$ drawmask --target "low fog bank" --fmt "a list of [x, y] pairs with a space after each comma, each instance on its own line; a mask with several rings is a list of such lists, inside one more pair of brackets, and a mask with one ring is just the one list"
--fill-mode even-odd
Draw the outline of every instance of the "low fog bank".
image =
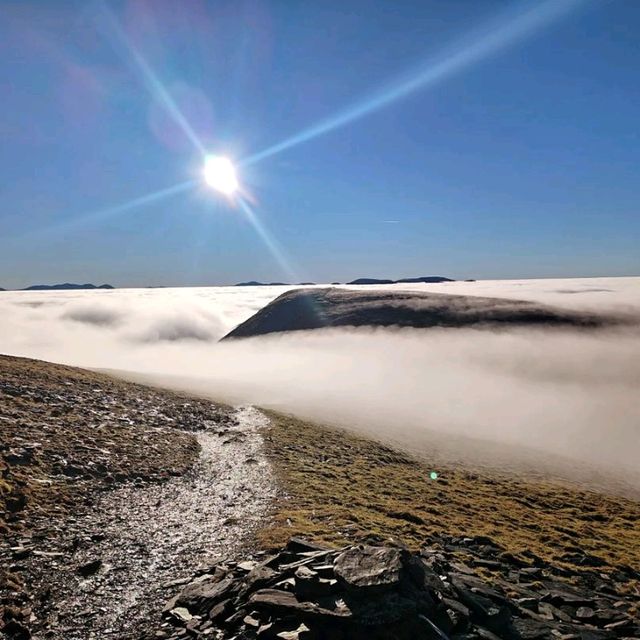
[[[307, 418], [347, 426], [401, 442], [407, 448], [423, 446], [432, 431], [453, 442], [458, 456], [472, 455], [477, 445], [456, 438], [469, 436], [572, 458], [617, 475], [635, 473], [640, 449], [640, 334], [634, 329], [584, 332], [558, 329], [512, 329], [496, 332], [467, 329], [335, 329], [266, 336], [220, 343], [216, 340], [283, 290], [199, 289], [55, 293], [0, 293], [0, 352], [89, 367], [117, 369], [146, 376], [157, 383], [217, 399], [266, 406]], [[634, 290], [618, 296], [626, 309], [633, 308], [640, 290], [638, 279], [620, 279], [637, 282]]]
[[[425, 446], [437, 435], [456, 436], [453, 448], [440, 441], [438, 447], [459, 459], [480, 457], [486, 463], [492, 445], [475, 452], [476, 443], [466, 442], [457, 436], [485, 439], [504, 445], [522, 446], [588, 463], [617, 476], [635, 473], [640, 446], [640, 344], [638, 333], [575, 334], [562, 331], [514, 331], [495, 333], [475, 330], [359, 329], [272, 335], [220, 344], [207, 353], [207, 361], [199, 364], [186, 352], [172, 353], [173, 375], [150, 374], [154, 383], [234, 403], [251, 403], [319, 421], [345, 426], [403, 444], [405, 448]], [[501, 458], [513, 453], [501, 448], [494, 451]]]
[[421, 285], [403, 284], [379, 287], [387, 290], [398, 291], [404, 290], [411, 291], [418, 290], [431, 292], [525, 300], [577, 310], [593, 312], [628, 313], [636, 315], [640, 314], [640, 277], [603, 277], [595, 278], [542, 279], [516, 280], [485, 280], [472, 282], [460, 281], [441, 283], [430, 283]]

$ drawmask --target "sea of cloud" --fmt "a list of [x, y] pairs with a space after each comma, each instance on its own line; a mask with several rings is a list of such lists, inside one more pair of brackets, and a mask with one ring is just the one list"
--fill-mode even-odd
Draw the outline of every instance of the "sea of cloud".
[[[302, 417], [328, 421], [407, 442], [433, 432], [446, 436], [468, 436], [567, 456], [605, 469], [634, 471], [640, 456], [640, 336], [635, 328], [589, 332], [542, 329], [492, 331], [468, 329], [336, 329], [273, 335], [218, 344], [218, 339], [288, 288], [284, 287], [214, 287], [171, 289], [135, 289], [59, 292], [0, 292], [0, 353], [38, 358], [73, 365], [126, 371], [128, 376], [142, 375], [156, 383], [236, 403], [251, 403], [286, 411]], [[588, 279], [461, 282], [426, 285], [391, 285], [392, 290], [406, 289], [532, 300], [566, 307], [640, 316], [640, 278], [596, 278]]]

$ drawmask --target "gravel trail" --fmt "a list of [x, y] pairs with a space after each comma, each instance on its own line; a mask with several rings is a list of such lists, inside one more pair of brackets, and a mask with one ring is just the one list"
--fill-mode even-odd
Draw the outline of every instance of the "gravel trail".
[[[262, 439], [258, 430], [268, 419], [254, 407], [237, 408], [231, 425], [219, 426], [212, 424], [197, 436], [202, 453], [194, 469], [185, 476], [172, 479], [165, 483], [142, 487], [129, 484], [106, 494], [98, 501], [90, 516], [70, 523], [68, 534], [72, 534], [75, 547], [68, 566], [59, 566], [51, 588], [55, 597], [41, 632], [33, 637], [73, 640], [145, 637], [158, 621], [161, 607], [197, 569], [212, 564], [219, 555], [230, 559], [241, 550], [249, 535], [266, 515], [275, 492], [274, 479], [262, 449]], [[85, 566], [85, 578], [78, 573]], [[93, 574], [91, 563], [99, 566]]]

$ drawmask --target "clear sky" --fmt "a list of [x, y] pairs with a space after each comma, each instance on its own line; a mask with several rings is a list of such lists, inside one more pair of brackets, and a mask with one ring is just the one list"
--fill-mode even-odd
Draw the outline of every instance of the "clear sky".
[[[321, 2], [246, 0], [166, 0], [114, 2], [4, 0], [0, 12], [0, 286], [15, 288], [38, 282], [109, 282], [118, 286], [224, 284], [248, 279], [333, 281], [363, 276], [396, 277], [438, 274], [462, 279], [640, 274], [640, 3], [632, 0], [558, 0], [526, 2], [499, 0], [328, 0]], [[266, 242], [242, 207], [234, 207], [201, 181], [202, 150], [232, 157], [255, 218], [273, 238]], [[193, 183], [142, 203], [137, 199], [187, 182]]]

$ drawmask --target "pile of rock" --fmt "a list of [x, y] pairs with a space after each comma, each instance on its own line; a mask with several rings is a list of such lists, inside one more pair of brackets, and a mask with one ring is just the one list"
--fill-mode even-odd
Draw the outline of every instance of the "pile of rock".
[[632, 616], [628, 601], [616, 601], [616, 595], [597, 592], [587, 593], [558, 580], [550, 581], [538, 570], [510, 568], [512, 584], [501, 586], [499, 580], [489, 585], [465, 564], [454, 560], [446, 551], [426, 549], [416, 555], [400, 547], [359, 545], [339, 549], [329, 549], [294, 538], [280, 553], [243, 562], [220, 563], [188, 585], [164, 607], [165, 622], [156, 634], [157, 638], [253, 638], [281, 640], [383, 640], [504, 638], [534, 640], [632, 638], [640, 635], [640, 621]]

